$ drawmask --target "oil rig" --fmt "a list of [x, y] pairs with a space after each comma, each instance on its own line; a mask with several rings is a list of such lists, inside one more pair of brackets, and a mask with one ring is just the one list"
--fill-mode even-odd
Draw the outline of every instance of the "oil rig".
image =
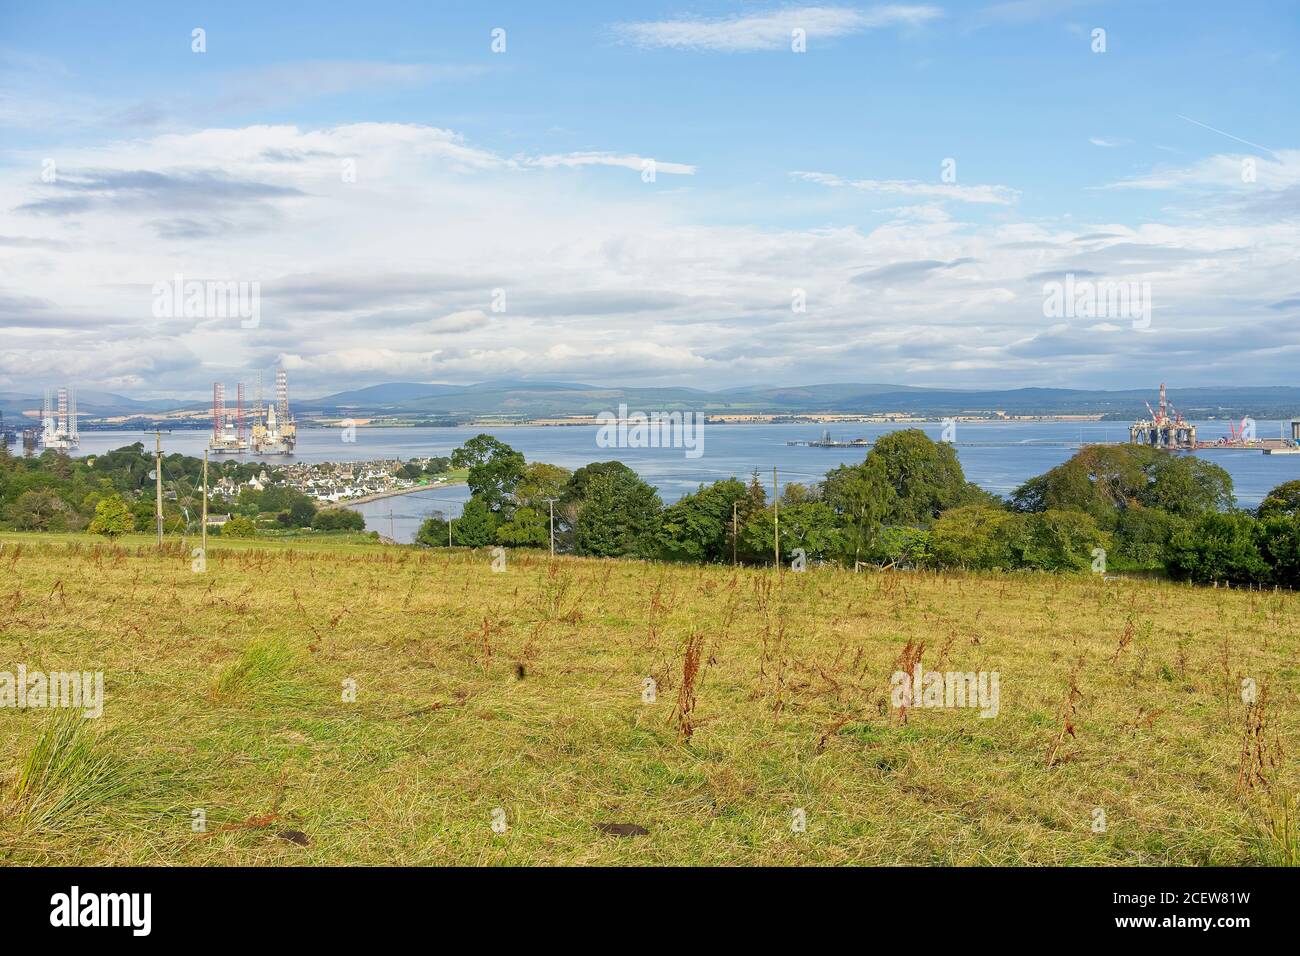
[[209, 443], [209, 450], [218, 454], [238, 454], [248, 450], [249, 445], [246, 434], [244, 409], [245, 405], [245, 385], [241, 382], [236, 385], [236, 404], [233, 410], [226, 407], [225, 384], [217, 382], [213, 384], [213, 433]]
[[236, 401], [233, 409], [226, 404], [225, 386], [221, 383], [213, 383], [213, 433], [208, 446], [213, 453], [241, 454], [251, 450], [254, 454], [267, 456], [292, 455], [296, 444], [296, 424], [289, 407], [287, 375], [281, 367], [276, 373], [276, 397], [273, 403], [263, 404], [261, 378], [259, 373], [250, 427], [246, 413], [245, 383], [236, 384]]
[[75, 389], [64, 386], [54, 390], [46, 388], [44, 392], [41, 420], [40, 444], [45, 448], [63, 451], [70, 451], [79, 448], [79, 436], [77, 422], [77, 409]]
[[252, 429], [252, 448], [255, 453], [263, 455], [292, 455], [296, 444], [296, 424], [289, 407], [287, 376], [283, 367], [276, 371], [276, 400], [263, 409], [260, 374], [257, 392], [257, 408]]
[[1165, 383], [1160, 383], [1158, 411], [1153, 409], [1149, 402], [1145, 403], [1151, 419], [1137, 421], [1130, 428], [1130, 442], [1163, 449], [1190, 450], [1198, 447], [1196, 425], [1185, 421], [1168, 400]]

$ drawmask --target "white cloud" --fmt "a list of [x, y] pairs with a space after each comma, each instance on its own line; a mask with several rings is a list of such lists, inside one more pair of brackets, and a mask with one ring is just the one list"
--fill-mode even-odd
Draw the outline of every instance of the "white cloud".
[[794, 179], [835, 188], [848, 188], [885, 195], [910, 196], [939, 199], [948, 199], [968, 203], [1010, 205], [1019, 199], [1019, 191], [1006, 186], [994, 185], [978, 185], [968, 186], [956, 184], [932, 183], [910, 180], [849, 180], [832, 174], [804, 171], [794, 171], [789, 174]]
[[[1300, 184], [1300, 149], [1280, 149], [1273, 152], [1273, 158], [1248, 154], [1220, 154], [1208, 157], [1188, 166], [1160, 168], [1149, 173], [1106, 184], [1106, 189], [1138, 189], [1161, 190], [1196, 187], [1239, 190], [1248, 186], [1266, 190], [1280, 190]], [[1251, 179], [1244, 179], [1243, 174], [1248, 168]]]
[[789, 49], [794, 29], [803, 29], [809, 41], [848, 35], [871, 29], [897, 25], [916, 26], [942, 16], [942, 10], [936, 6], [891, 4], [862, 10], [848, 7], [817, 6], [795, 7], [718, 19], [690, 18], [617, 24], [614, 30], [624, 39], [641, 47], [730, 52], [749, 52], [761, 50]]
[[657, 160], [633, 154], [618, 154], [607, 152], [576, 152], [564, 154], [553, 154], [543, 155], [525, 160], [526, 164], [546, 168], [558, 167], [605, 166], [622, 167], [640, 172], [652, 167], [656, 173], [663, 173], [681, 175], [693, 175], [696, 171], [696, 167], [691, 165]]
[[[1007, 187], [848, 180], [822, 173], [798, 173], [796, 180], [916, 202], [893, 204], [876, 227], [760, 228], [770, 196], [721, 200], [617, 175], [594, 191], [582, 168], [543, 153], [507, 158], [446, 129], [404, 124], [362, 123], [322, 129], [268, 126], [205, 130], [60, 150], [59, 169], [77, 189], [43, 185], [34, 177], [0, 179], [0, 204], [15, 242], [0, 242], [0, 390], [38, 388], [33, 368], [89, 388], [202, 397], [216, 377], [232, 382], [286, 360], [296, 395], [309, 396], [390, 380], [475, 381], [509, 375], [616, 383], [738, 384], [870, 380], [950, 384], [1120, 383], [1136, 368], [1150, 375], [1150, 339], [1097, 329], [1052, 331], [1042, 317], [1043, 276], [1067, 272], [1150, 281], [1156, 307], [1152, 325], [1179, 343], [1181, 368], [1209, 367], [1235, 356], [1265, 380], [1300, 335], [1282, 304], [1297, 297], [1294, 266], [1300, 247], [1293, 220], [1194, 218], [1197, 211], [1134, 228], [1108, 222], [1011, 221], [1017, 192]], [[261, 282], [261, 323], [253, 330], [224, 319], [156, 319], [150, 289], [176, 275]], [[20, 206], [79, 194], [108, 198], [125, 190], [140, 202], [94, 203], [60, 215], [12, 211]], [[993, 204], [1007, 221], [970, 223], [952, 201]], [[1287, 183], [1283, 170], [1261, 167], [1261, 182]], [[356, 182], [341, 179], [340, 159], [355, 159]], [[807, 313], [790, 309], [794, 289], [807, 293]], [[582, 155], [622, 158], [634, 170], [639, 156], [612, 152]], [[158, 220], [192, 226], [160, 235]], [[1266, 189], [1246, 195], [1276, 200], [1280, 193]]]

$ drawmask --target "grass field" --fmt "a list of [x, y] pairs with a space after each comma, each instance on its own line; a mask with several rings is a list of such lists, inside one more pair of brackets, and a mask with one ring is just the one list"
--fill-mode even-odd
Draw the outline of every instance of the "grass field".
[[[1295, 862], [1297, 694], [1300, 689], [1300, 606], [1296, 594], [1194, 589], [1162, 582], [1075, 577], [789, 572], [574, 559], [512, 551], [504, 573], [493, 573], [488, 552], [439, 552], [356, 542], [211, 542], [206, 573], [193, 573], [188, 542], [158, 552], [149, 539], [0, 534], [0, 671], [103, 671], [104, 717], [86, 720], [73, 711], [0, 708], [0, 864], [1257, 864]], [[996, 718], [968, 709], [891, 708], [890, 677], [920, 646], [925, 669], [999, 672], [1001, 704]], [[648, 833], [620, 837], [599, 824], [637, 824]], [[1242, 700], [1247, 677], [1260, 689], [1254, 706]], [[647, 676], [657, 683], [654, 702], [642, 699]]]

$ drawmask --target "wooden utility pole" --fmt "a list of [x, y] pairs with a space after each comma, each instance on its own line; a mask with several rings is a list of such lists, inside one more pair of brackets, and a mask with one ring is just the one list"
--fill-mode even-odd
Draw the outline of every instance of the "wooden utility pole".
[[156, 441], [155, 460], [156, 496], [156, 516], [157, 542], [160, 549], [163, 544], [163, 508], [161, 454], [161, 447], [160, 432], [156, 430], [155, 435]]
[[778, 486], [777, 467], [773, 466], [773, 495], [774, 517], [774, 543], [775, 565], [778, 572], [781, 566], [781, 562], [779, 542], [779, 505]]
[[554, 503], [555, 499], [549, 497], [547, 500], [549, 506], [550, 516], [549, 532], [550, 540], [550, 556], [554, 559], [555, 551], [554, 518]]
[[209, 453], [206, 447], [204, 451], [202, 505], [201, 534], [201, 547], [204, 558], [206, 561], [206, 548], [208, 517], [208, 461]]
[[733, 501], [733, 568], [737, 563], [737, 536], [738, 532], [737, 515], [738, 502]]

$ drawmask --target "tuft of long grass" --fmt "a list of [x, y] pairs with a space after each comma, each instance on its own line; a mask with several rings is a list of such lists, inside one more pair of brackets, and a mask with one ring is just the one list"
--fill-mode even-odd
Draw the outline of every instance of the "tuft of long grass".
[[1262, 828], [1263, 858], [1264, 865], [1293, 867], [1300, 866], [1300, 820], [1297, 816], [1294, 798], [1288, 793], [1272, 799]]
[[106, 806], [124, 795], [128, 789], [129, 777], [110, 756], [97, 752], [94, 736], [88, 731], [85, 718], [78, 711], [58, 711], [45, 721], [34, 744], [23, 759], [13, 786], [9, 812], [23, 828], [44, 829], [52, 827], [73, 815]]
[[239, 658], [221, 670], [212, 685], [211, 696], [214, 702], [223, 703], [260, 699], [270, 701], [293, 699], [300, 689], [290, 680], [290, 672], [298, 659], [298, 654], [284, 643], [273, 640], [256, 640], [245, 647]]

